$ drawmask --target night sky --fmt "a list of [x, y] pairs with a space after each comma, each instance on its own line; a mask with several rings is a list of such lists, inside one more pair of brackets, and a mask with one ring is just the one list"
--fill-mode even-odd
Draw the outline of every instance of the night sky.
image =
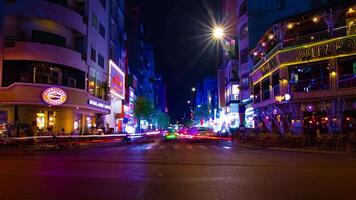
[[181, 119], [188, 108], [187, 101], [190, 97], [191, 93], [191, 87], [195, 85], [197, 81], [201, 80], [206, 76], [216, 76], [219, 63], [218, 49], [215, 43], [211, 44], [204, 50], [204, 48], [209, 42], [209, 28], [214, 20], [218, 22], [221, 11], [220, 0], [142, 0], [141, 10], [143, 15], [143, 20], [145, 32], [145, 40], [153, 43], [155, 47], [156, 69], [157, 72], [163, 74], [164, 79], [167, 84], [168, 90], [168, 107], [170, 116], [174, 120]]

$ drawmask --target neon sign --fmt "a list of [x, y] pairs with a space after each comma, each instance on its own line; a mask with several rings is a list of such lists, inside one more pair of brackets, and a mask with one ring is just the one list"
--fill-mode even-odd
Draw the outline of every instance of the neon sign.
[[54, 87], [50, 87], [52, 88], [47, 88], [47, 89], [43, 91], [42, 96], [43, 99], [47, 104], [52, 105], [60, 105], [66, 102], [67, 96], [67, 95], [64, 90]]
[[125, 95], [125, 74], [111, 59], [109, 62], [109, 72], [110, 80], [109, 78], [110, 92], [111, 94], [118, 97], [122, 99], [124, 99]]

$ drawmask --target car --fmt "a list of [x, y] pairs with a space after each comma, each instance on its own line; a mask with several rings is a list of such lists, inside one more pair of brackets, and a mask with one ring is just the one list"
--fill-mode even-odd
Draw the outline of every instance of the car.
[[191, 128], [187, 130], [187, 134], [189, 135], [202, 136], [214, 136], [214, 133], [213, 129], [206, 127], [191, 127]]
[[168, 140], [177, 139], [178, 137], [176, 131], [174, 129], [170, 128], [170, 130], [169, 128], [164, 136], [165, 139]]

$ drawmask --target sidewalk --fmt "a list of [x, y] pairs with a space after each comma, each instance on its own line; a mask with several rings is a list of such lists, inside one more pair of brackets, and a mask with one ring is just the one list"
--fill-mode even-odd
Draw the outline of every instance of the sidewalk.
[[274, 147], [263, 147], [252, 145], [240, 143], [238, 143], [238, 146], [246, 148], [257, 149], [263, 150], [280, 151], [290, 152], [307, 153], [321, 154], [328, 155], [349, 155], [356, 156], [356, 152], [337, 151], [331, 151], [315, 149], [311, 147], [309, 148], [292, 148]]

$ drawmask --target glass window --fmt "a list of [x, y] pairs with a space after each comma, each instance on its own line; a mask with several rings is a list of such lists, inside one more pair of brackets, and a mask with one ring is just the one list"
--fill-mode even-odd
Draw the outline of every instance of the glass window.
[[266, 100], [270, 99], [270, 81], [268, 76], [267, 78], [265, 78], [262, 82], [262, 99], [263, 101]]
[[244, 49], [240, 52], [240, 64], [242, 64], [247, 63], [248, 59], [248, 53], [249, 55], [248, 48], [246, 48]]
[[273, 93], [274, 97], [279, 96], [280, 92], [279, 87], [279, 71], [278, 71], [272, 74], [272, 85]]
[[89, 74], [88, 87], [88, 91], [91, 95], [95, 95], [96, 78], [96, 73], [95, 69], [91, 68], [90, 69]]
[[260, 97], [260, 83], [259, 83], [255, 85], [254, 86], [254, 103], [256, 103], [260, 102], [261, 98]]
[[85, 87], [85, 72], [79, 70], [74, 68], [56, 64], [42, 62], [30, 61], [4, 61], [3, 72], [7, 76], [3, 76], [3, 85], [8, 86], [16, 82], [37, 83], [43, 84], [60, 85], [82, 89], [86, 88]]
[[242, 17], [245, 13], [246, 15], [247, 9], [247, 4], [248, 6], [247, 1], [248, 0], [246, 0], [240, 5], [239, 10], [239, 17]]
[[356, 57], [350, 57], [352, 58], [343, 59], [339, 59], [338, 62], [338, 74], [339, 72], [338, 81], [338, 86], [339, 88], [356, 87]]
[[247, 23], [245, 24], [240, 28], [239, 32], [240, 40], [243, 39], [248, 36], [248, 28]]
[[106, 0], [100, 0], [100, 2], [104, 9], [106, 9]]
[[36, 30], [32, 30], [32, 41], [36, 42], [49, 44], [58, 46], [65, 47], [66, 41], [65, 37], [63, 37], [59, 35], [47, 32]]
[[241, 88], [244, 89], [249, 89], [249, 74], [244, 74], [242, 75], [241, 84]]
[[329, 63], [327, 62], [321, 62], [317, 63], [312, 63], [308, 64], [291, 66], [288, 68], [289, 72], [289, 76], [291, 91], [294, 92], [305, 92], [321, 90], [329, 89], [330, 87], [329, 72]]
[[92, 26], [96, 29], [97, 29], [98, 19], [97, 21], [97, 17], [93, 12], [92, 14]]
[[92, 46], [91, 51], [91, 60], [95, 62], [96, 62], [96, 51]]
[[98, 54], [98, 65], [102, 67], [103, 69], [105, 64], [104, 57], [100, 54]]
[[105, 37], [105, 28], [100, 22], [99, 24], [99, 33], [104, 39]]

